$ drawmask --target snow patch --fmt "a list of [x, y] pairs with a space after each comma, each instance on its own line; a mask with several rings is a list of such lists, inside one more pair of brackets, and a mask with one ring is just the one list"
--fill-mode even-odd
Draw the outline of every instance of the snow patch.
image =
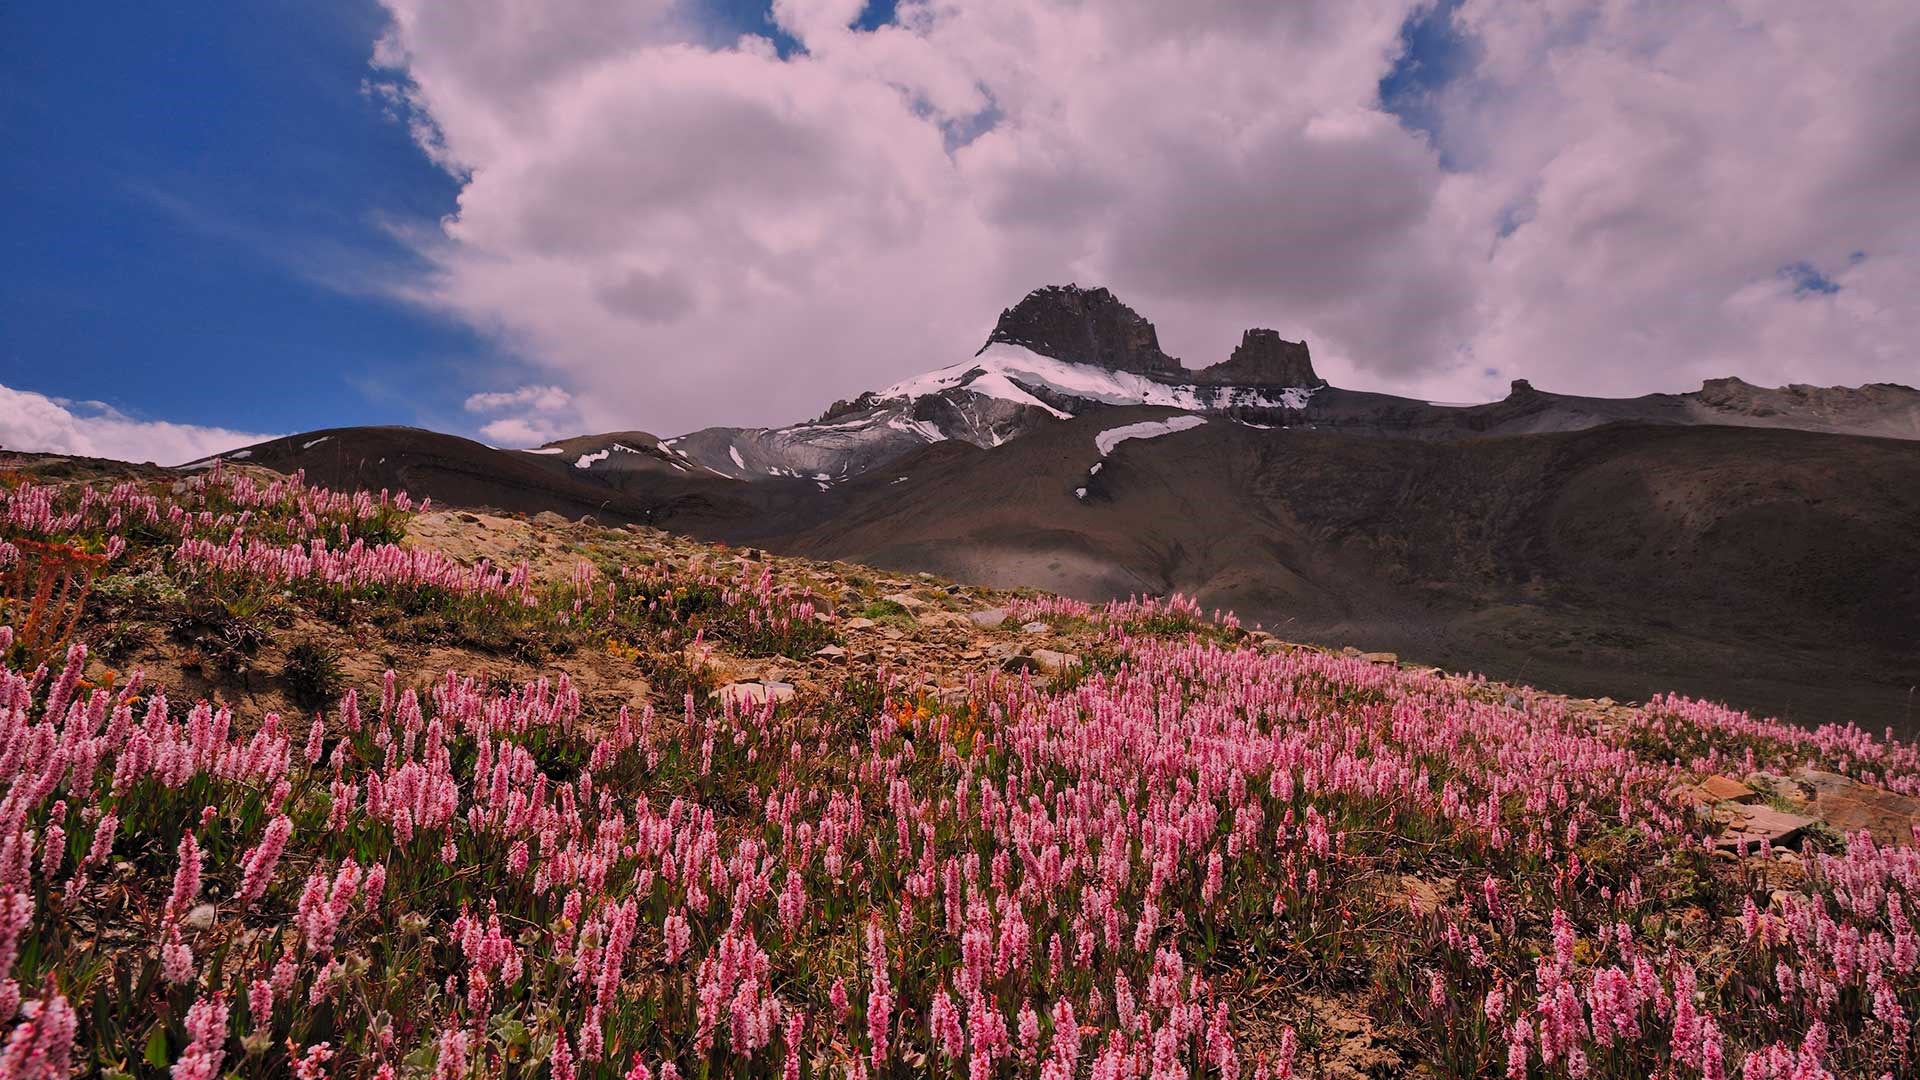
[[887, 426], [892, 429], [919, 435], [929, 443], [945, 441], [947, 437], [938, 427], [928, 422], [909, 419], [901, 417], [892, 417], [887, 420]]
[[1085, 487], [1078, 487], [1074, 489], [1074, 493], [1077, 499], [1084, 500], [1086, 497], [1088, 489]]
[[574, 464], [575, 468], [584, 470], [588, 469], [596, 462], [608, 459], [611, 455], [611, 449], [604, 449], [597, 452], [583, 455], [577, 459]]
[[728, 452], [734, 464], [743, 471], [746, 467], [743, 459], [736, 446], [729, 445]]
[[911, 399], [964, 386], [981, 395], [1044, 408], [1059, 418], [1067, 415], [1047, 405], [1022, 387], [1037, 386], [1064, 395], [1112, 405], [1155, 405], [1188, 410], [1214, 410], [1241, 407], [1302, 409], [1319, 387], [1270, 388], [1239, 386], [1205, 386], [1163, 382], [1132, 373], [1075, 364], [1040, 355], [1022, 346], [996, 342], [974, 358], [888, 387], [877, 395], [883, 399]]
[[240, 450], [231, 453], [227, 456], [233, 460], [244, 460], [249, 458], [253, 455], [251, 450]]
[[1103, 459], [1121, 442], [1131, 439], [1150, 439], [1193, 428], [1207, 423], [1205, 418], [1192, 415], [1182, 415], [1159, 421], [1145, 421], [1108, 430], [1095, 436], [1095, 445]]
[[566, 452], [563, 447], [540, 447], [521, 451], [526, 453], [544, 455], [558, 455]]
[[303, 443], [302, 450], [308, 450], [329, 440], [332, 436], [322, 436], [313, 440]]

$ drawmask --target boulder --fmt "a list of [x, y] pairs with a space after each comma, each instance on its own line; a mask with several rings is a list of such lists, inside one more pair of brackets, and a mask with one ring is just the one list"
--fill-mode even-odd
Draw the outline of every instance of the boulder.
[[998, 629], [1005, 623], [1010, 615], [1005, 608], [993, 608], [973, 612], [967, 617], [974, 626], [987, 630]]
[[884, 600], [897, 604], [911, 613], [927, 607], [927, 602], [909, 593], [899, 592], [883, 596]]
[[1865, 828], [1881, 843], [1915, 844], [1913, 826], [1920, 821], [1920, 799], [1862, 783], [1837, 773], [1802, 768], [1793, 775], [1793, 781], [1811, 793], [1803, 808], [1840, 832], [1849, 834]]
[[1050, 672], [1059, 671], [1067, 668], [1080, 666], [1082, 662], [1080, 655], [1049, 649], [1035, 649], [1029, 654], [1034, 662], [1043, 670]]
[[1797, 840], [1804, 829], [1814, 823], [1815, 819], [1776, 810], [1768, 806], [1757, 804], [1725, 803], [1721, 807], [1731, 812], [1731, 820], [1717, 841], [1720, 847], [1738, 849], [1758, 846], [1760, 850], [1767, 851], [1776, 846], [1787, 846]]
[[1757, 793], [1745, 784], [1726, 775], [1714, 775], [1708, 777], [1700, 783], [1699, 788], [1710, 801], [1743, 803], [1757, 801], [1758, 797]]
[[776, 704], [793, 699], [796, 690], [791, 683], [750, 681], [732, 683], [713, 691], [711, 696], [722, 701], [732, 701], [736, 708], [764, 706], [770, 701]]

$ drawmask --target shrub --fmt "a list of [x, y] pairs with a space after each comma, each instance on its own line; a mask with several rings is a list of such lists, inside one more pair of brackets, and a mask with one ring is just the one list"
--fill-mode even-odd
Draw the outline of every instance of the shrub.
[[342, 694], [345, 682], [338, 653], [326, 644], [309, 639], [297, 642], [288, 649], [282, 677], [289, 699], [306, 709], [323, 709], [332, 705]]

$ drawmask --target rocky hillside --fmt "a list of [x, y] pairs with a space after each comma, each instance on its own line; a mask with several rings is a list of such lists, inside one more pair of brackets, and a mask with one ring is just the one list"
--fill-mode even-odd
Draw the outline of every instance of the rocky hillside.
[[[335, 494], [245, 466], [174, 476], [90, 462], [13, 458], [0, 497], [0, 568], [9, 583], [0, 632], [0, 851], [0, 989], [11, 995], [0, 1061], [17, 1076], [699, 1077], [717, 1075], [1360, 1078], [1411, 1075], [1877, 1077], [1910, 1073], [1920, 976], [1914, 933], [1920, 750], [1846, 727], [1807, 731], [1673, 696], [1634, 705], [1578, 700], [1373, 655], [1299, 645], [1178, 598], [1102, 606], [696, 542], [654, 529], [423, 507], [400, 495]], [[78, 569], [92, 581], [66, 639], [66, 602], [32, 602], [43, 579]]]
[[[1310, 641], [1354, 644], [1583, 694], [1635, 697], [1674, 687], [1798, 722], [1853, 721], [1912, 732], [1920, 722], [1909, 690], [1920, 682], [1920, 502], [1920, 392], [1896, 386], [1761, 389], [1727, 378], [1694, 393], [1611, 400], [1552, 394], [1518, 380], [1504, 400], [1461, 408], [1331, 386], [1315, 372], [1307, 344], [1253, 328], [1221, 363], [1192, 370], [1162, 350], [1153, 324], [1104, 289], [1041, 288], [1004, 312], [985, 344], [958, 363], [833, 406], [820, 419], [777, 429], [715, 428], [667, 438], [635, 430], [580, 436], [517, 452], [407, 428], [342, 429], [297, 435], [224, 455], [330, 485], [414, 491], [445, 503], [666, 527], [704, 538], [1061, 592], [1091, 601], [1182, 591]], [[1143, 423], [1166, 437], [1121, 437]]]
[[[1566, 432], [1614, 423], [1766, 427], [1920, 440], [1920, 391], [1901, 386], [1758, 388], [1734, 378], [1710, 380], [1697, 392], [1613, 399], [1554, 394], [1517, 379], [1507, 399], [1480, 405], [1457, 406], [1330, 386], [1315, 372], [1307, 343], [1287, 341], [1271, 329], [1249, 329], [1227, 360], [1193, 370], [1161, 349], [1154, 325], [1105, 289], [1068, 285], [1040, 288], [1003, 312], [984, 345], [966, 360], [833, 405], [818, 419], [776, 428], [708, 428], [661, 442], [684, 465], [745, 481], [806, 479], [822, 489], [864, 474], [930, 443], [952, 440], [990, 448], [1060, 421], [1115, 407], [1154, 405], [1229, 417], [1266, 427], [1451, 441], [1484, 436]], [[619, 470], [619, 433], [566, 441], [565, 452], [575, 463], [592, 454], [584, 469]]]

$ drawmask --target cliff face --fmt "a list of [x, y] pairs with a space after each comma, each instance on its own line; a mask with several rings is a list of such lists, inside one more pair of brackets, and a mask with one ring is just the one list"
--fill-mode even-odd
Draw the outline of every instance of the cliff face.
[[1192, 375], [1195, 382], [1207, 385], [1225, 385], [1311, 387], [1326, 385], [1313, 369], [1307, 343], [1286, 341], [1275, 330], [1255, 328], [1245, 331], [1242, 341], [1227, 360], [1200, 370]]
[[1013, 307], [1004, 310], [987, 343], [1015, 344], [1058, 360], [1167, 379], [1182, 379], [1188, 374], [1177, 359], [1162, 352], [1154, 325], [1103, 288], [1084, 289], [1072, 284], [1035, 289]]

